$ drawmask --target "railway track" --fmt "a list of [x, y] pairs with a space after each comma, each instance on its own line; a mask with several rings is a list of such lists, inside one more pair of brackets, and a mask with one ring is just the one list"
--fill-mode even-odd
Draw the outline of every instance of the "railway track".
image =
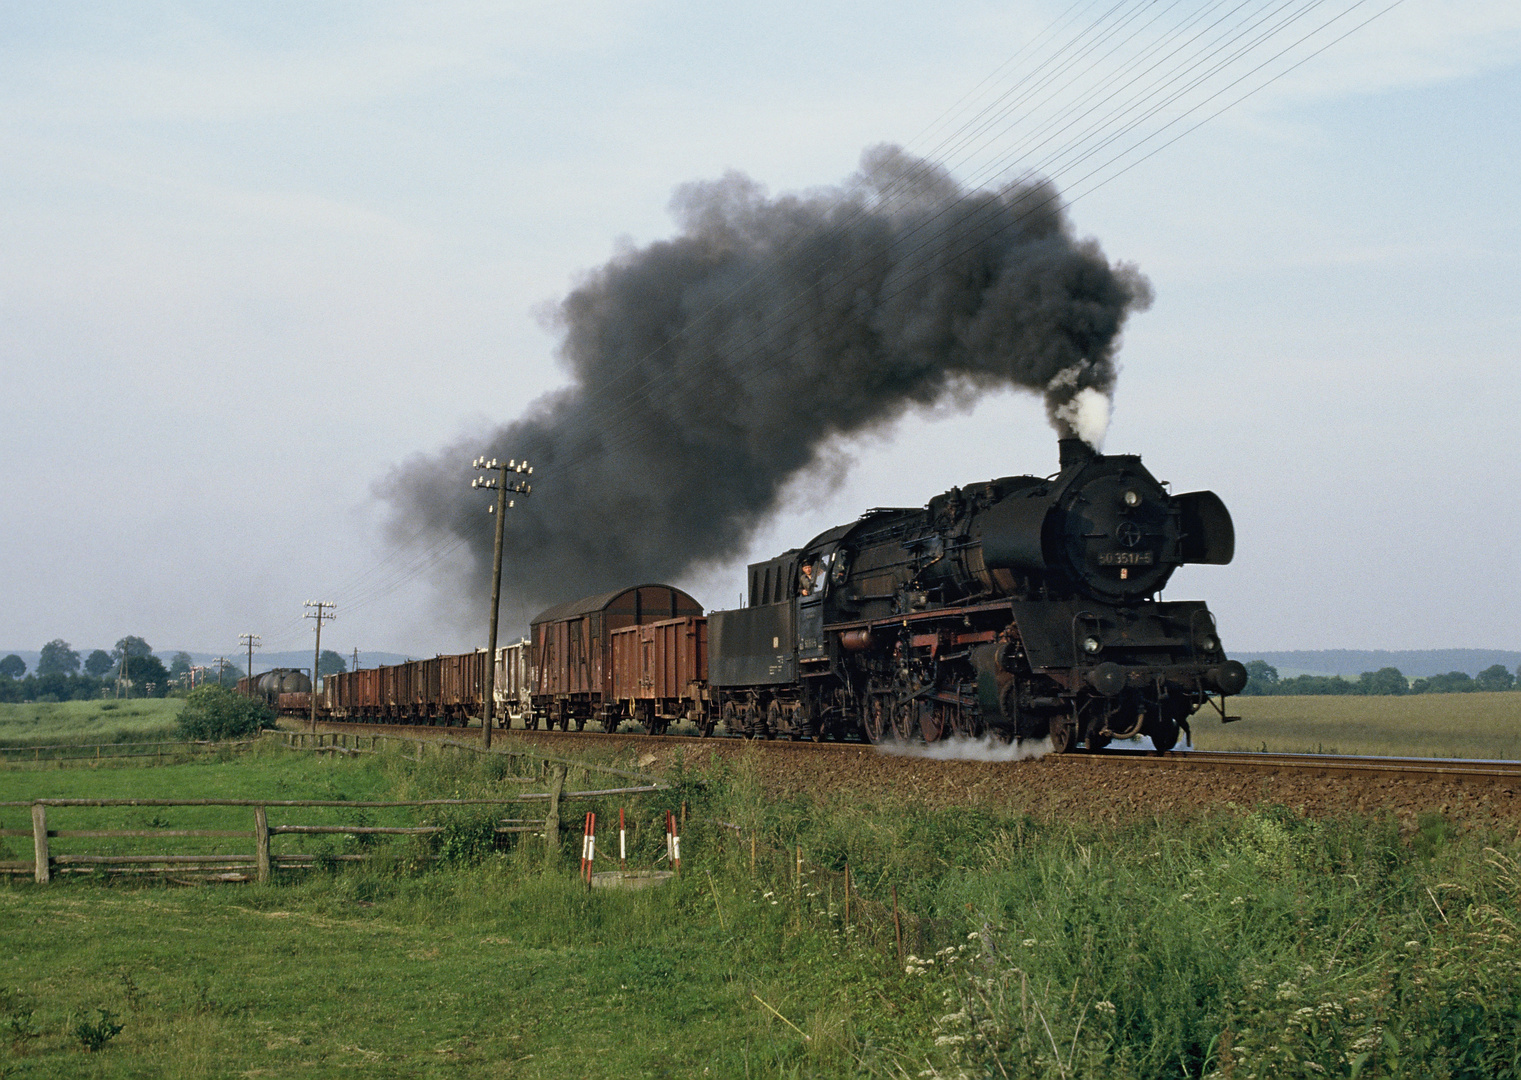
[[[1148, 751], [1120, 749], [1094, 754], [1045, 755], [1028, 761], [1065, 769], [1104, 769], [1146, 767], [1183, 770], [1210, 769], [1243, 772], [1290, 773], [1324, 776], [1351, 775], [1521, 783], [1520, 761], [1181, 750], [1158, 755]], [[690, 744], [724, 752], [746, 746], [779, 753], [795, 752], [889, 756], [904, 760], [951, 764], [980, 762], [977, 758], [933, 758], [914, 752], [887, 754], [864, 742], [818, 742], [779, 740], [751, 740], [736, 736], [651, 735], [624, 733], [509, 730], [494, 732], [494, 740], [541, 744], [601, 746], [616, 745], [659, 747]], [[329, 732], [360, 732], [416, 738], [479, 739], [480, 728], [443, 728], [330, 721], [320, 726]]]

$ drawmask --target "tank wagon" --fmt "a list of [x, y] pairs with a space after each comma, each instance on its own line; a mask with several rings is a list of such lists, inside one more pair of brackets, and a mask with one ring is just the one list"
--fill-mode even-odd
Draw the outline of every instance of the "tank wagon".
[[291, 695], [302, 695], [299, 699], [302, 707], [309, 707], [309, 695], [312, 681], [304, 670], [289, 668], [275, 668], [263, 673], [244, 677], [238, 680], [236, 689], [239, 694], [264, 701], [266, 705], [284, 715], [293, 711], [295, 698], [281, 701]]

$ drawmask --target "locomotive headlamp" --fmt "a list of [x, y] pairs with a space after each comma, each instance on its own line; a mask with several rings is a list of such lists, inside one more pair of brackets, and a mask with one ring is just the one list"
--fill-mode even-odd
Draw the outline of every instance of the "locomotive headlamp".
[[1089, 636], [1083, 640], [1082, 645], [1085, 652], [1091, 655], [1099, 652], [1101, 648], [1101, 643], [1097, 637]]
[[1219, 646], [1219, 642], [1212, 636], [1207, 635], [1199, 639], [1198, 645], [1203, 652], [1213, 652], [1217, 650]]
[[1128, 507], [1133, 508], [1139, 505], [1141, 501], [1141, 497], [1138, 492], [1131, 490], [1127, 490], [1123, 496], [1124, 503]]

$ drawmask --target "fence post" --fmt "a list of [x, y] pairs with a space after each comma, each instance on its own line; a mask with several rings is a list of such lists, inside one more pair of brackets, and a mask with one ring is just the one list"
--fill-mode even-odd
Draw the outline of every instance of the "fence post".
[[268, 883], [270, 879], [270, 834], [268, 829], [266, 808], [261, 805], [254, 808], [256, 855], [256, 878], [259, 883]]
[[556, 764], [552, 771], [552, 780], [549, 795], [549, 804], [545, 824], [545, 837], [547, 853], [552, 858], [558, 854], [560, 842], [560, 822], [559, 805], [565, 782], [567, 770], [563, 764]]
[[46, 816], [46, 808], [41, 802], [34, 802], [31, 809], [33, 826], [35, 861], [35, 879], [38, 883], [47, 884], [50, 880], [50, 863]]

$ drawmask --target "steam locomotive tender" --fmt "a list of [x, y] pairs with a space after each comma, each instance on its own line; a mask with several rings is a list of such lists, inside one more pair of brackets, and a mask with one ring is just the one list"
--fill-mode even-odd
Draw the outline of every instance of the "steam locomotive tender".
[[709, 705], [731, 732], [761, 737], [939, 740], [954, 734], [1022, 739], [1050, 738], [1054, 750], [1100, 749], [1116, 738], [1148, 735], [1159, 752], [1172, 749], [1191, 715], [1208, 703], [1226, 720], [1224, 699], [1245, 687], [1246, 668], [1226, 657], [1205, 602], [1157, 599], [1172, 572], [1185, 563], [1226, 564], [1233, 557], [1234, 529], [1227, 508], [1212, 491], [1173, 495], [1132, 455], [1100, 455], [1079, 439], [1060, 440], [1060, 471], [1052, 477], [1015, 476], [950, 490], [921, 509], [880, 509], [750, 569], [748, 606], [709, 614]]

